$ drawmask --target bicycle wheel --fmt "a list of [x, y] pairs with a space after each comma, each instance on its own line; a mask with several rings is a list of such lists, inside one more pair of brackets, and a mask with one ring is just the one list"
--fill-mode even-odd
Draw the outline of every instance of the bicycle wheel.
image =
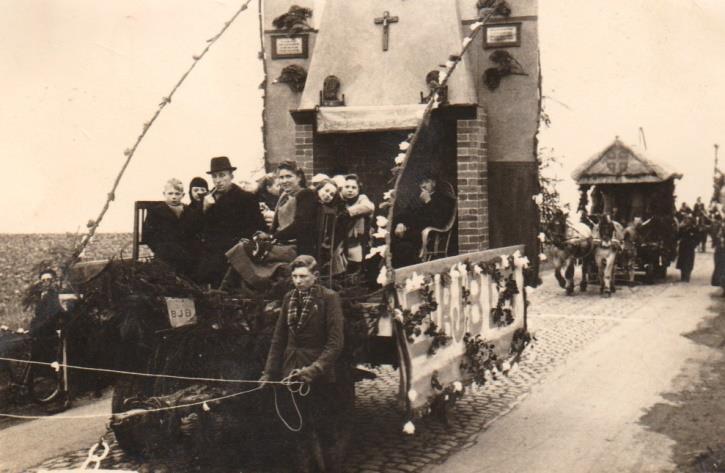
[[28, 380], [28, 386], [31, 398], [37, 403], [42, 404], [49, 403], [56, 399], [62, 390], [62, 371], [57, 371], [50, 366], [40, 365], [31, 365]]
[[11, 361], [3, 360], [0, 364], [0, 405], [4, 406], [10, 403], [16, 403], [25, 398], [28, 392], [25, 386], [24, 380], [29, 366], [27, 362], [30, 358], [30, 350], [28, 341], [24, 337], [12, 335], [9, 340], [5, 340], [7, 350], [3, 354], [5, 357], [18, 359], [15, 361]]

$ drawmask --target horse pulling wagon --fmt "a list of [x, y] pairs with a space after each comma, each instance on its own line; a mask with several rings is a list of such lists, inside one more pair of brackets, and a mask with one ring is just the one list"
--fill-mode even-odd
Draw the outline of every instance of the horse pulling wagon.
[[668, 266], [675, 260], [677, 253], [677, 222], [675, 218], [675, 180], [683, 176], [615, 139], [613, 143], [584, 163], [571, 175], [579, 186], [581, 195], [579, 209], [585, 213], [585, 218], [597, 223], [605, 214], [622, 225], [621, 233], [618, 237], [620, 247], [616, 262], [616, 272], [620, 279], [630, 283], [634, 282], [636, 273], [642, 274], [648, 283], [665, 278]]

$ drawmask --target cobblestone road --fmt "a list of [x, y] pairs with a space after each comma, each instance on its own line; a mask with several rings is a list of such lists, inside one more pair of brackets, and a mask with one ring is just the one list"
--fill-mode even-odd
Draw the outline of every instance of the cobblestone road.
[[[477, 433], [516, 406], [527, 394], [535, 383], [539, 382], [556, 366], [566, 362], [569, 355], [583, 347], [595, 337], [619, 324], [626, 323], [631, 314], [654, 297], [670, 289], [675, 283], [675, 271], [671, 270], [667, 282], [651, 286], [622, 287], [611, 299], [602, 298], [595, 289], [568, 297], [556, 286], [552, 274], [545, 274], [545, 284], [530, 295], [532, 303], [529, 313], [529, 325], [537, 340], [534, 350], [527, 350], [520, 364], [520, 369], [506, 378], [480, 389], [469, 389], [450, 414], [448, 427], [433, 419], [423, 419], [416, 421], [416, 435], [408, 436], [401, 433], [401, 416], [396, 407], [397, 373], [391, 369], [378, 369], [378, 380], [359, 382], [351, 446], [346, 463], [348, 472], [408, 472], [420, 470], [427, 465], [442, 462], [453, 453], [472, 444]], [[113, 442], [112, 452], [103, 463], [103, 468], [154, 471], [209, 471], [208, 468], [185, 464], [145, 465], [124, 455]], [[45, 462], [39, 467], [50, 469], [76, 467], [82, 463], [86, 455], [84, 450]], [[277, 471], [260, 465], [245, 465], [218, 471]], [[700, 261], [711, 255], [697, 256]]]

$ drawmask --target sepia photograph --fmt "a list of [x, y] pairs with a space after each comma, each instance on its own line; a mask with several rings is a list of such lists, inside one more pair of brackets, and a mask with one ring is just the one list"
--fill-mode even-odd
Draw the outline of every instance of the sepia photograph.
[[720, 0], [609, 1], [529, 0], [5, 0], [0, 18], [3, 104], [0, 108], [0, 172], [6, 177], [0, 217], [0, 472], [273, 473], [514, 473], [725, 473], [725, 175], [720, 146], [725, 143], [725, 4]]

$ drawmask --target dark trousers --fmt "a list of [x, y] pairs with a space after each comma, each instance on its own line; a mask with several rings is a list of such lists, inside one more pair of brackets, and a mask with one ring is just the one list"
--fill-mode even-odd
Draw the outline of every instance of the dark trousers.
[[394, 267], [397, 268], [416, 264], [421, 262], [419, 256], [421, 250], [422, 240], [420, 236], [420, 232], [414, 232], [409, 230], [403, 238], [393, 237], [392, 246], [392, 262]]
[[348, 383], [313, 384], [310, 392], [307, 396], [299, 398], [303, 421], [302, 429], [295, 437], [295, 472], [310, 472], [319, 471], [327, 473], [337, 473], [342, 471], [345, 451], [349, 435], [349, 418], [352, 408], [354, 394], [352, 381]]

